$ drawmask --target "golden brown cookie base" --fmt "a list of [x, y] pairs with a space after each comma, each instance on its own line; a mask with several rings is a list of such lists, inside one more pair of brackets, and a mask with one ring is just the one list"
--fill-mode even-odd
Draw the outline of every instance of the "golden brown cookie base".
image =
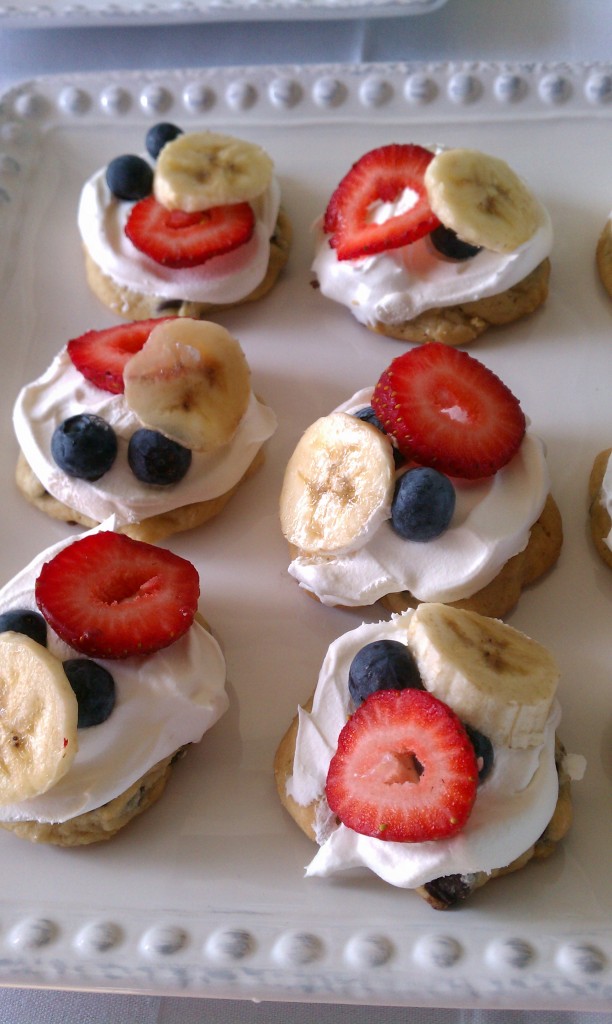
[[[525, 549], [508, 560], [494, 579], [470, 597], [452, 602], [444, 602], [451, 606], [480, 613], [495, 618], [501, 618], [516, 605], [523, 589], [534, 582], [554, 565], [559, 556], [563, 540], [563, 532], [560, 512], [553, 498], [549, 493], [540, 517], [531, 528], [529, 540]], [[380, 604], [391, 612], [400, 613], [417, 606], [420, 602], [408, 591], [386, 595], [379, 599]], [[297, 549], [291, 548], [292, 558], [298, 554]], [[316, 599], [316, 595], [310, 591], [304, 590], [308, 595]]]
[[35, 843], [44, 843], [64, 847], [87, 845], [110, 839], [129, 822], [152, 806], [162, 795], [174, 764], [183, 754], [186, 748], [181, 749], [155, 765], [123, 793], [101, 807], [79, 815], [63, 823], [42, 823], [30, 821], [0, 823], [1, 827]]
[[612, 221], [608, 220], [598, 240], [596, 251], [596, 263], [600, 279], [610, 297], [612, 297]]
[[452, 346], [465, 345], [474, 340], [489, 327], [505, 325], [532, 314], [547, 298], [550, 273], [550, 261], [546, 259], [524, 279], [513, 287], [497, 295], [458, 305], [427, 310], [412, 320], [398, 324], [384, 324], [378, 321], [369, 326], [372, 331], [399, 340], [417, 343], [438, 342]]
[[612, 528], [612, 522], [609, 514], [601, 499], [601, 489], [608, 462], [612, 452], [612, 448], [608, 448], [598, 454], [594, 461], [589, 480], [589, 511], [591, 532], [597, 552], [608, 566], [612, 569], [612, 552], [605, 542]]
[[[244, 481], [256, 472], [264, 462], [265, 457], [263, 447], [258, 452], [243, 476], [230, 490], [215, 498], [183, 506], [145, 519], [139, 523], [122, 526], [117, 531], [137, 540], [154, 543], [176, 533], [186, 531], [202, 525], [220, 513]], [[19, 453], [15, 478], [19, 490], [30, 503], [51, 517], [72, 524], [77, 524], [89, 529], [99, 525], [96, 521], [72, 509], [48, 493], [30, 468], [22, 452]]]
[[102, 271], [85, 249], [85, 264], [87, 281], [91, 289], [103, 304], [125, 319], [134, 320], [173, 316], [201, 318], [215, 312], [261, 298], [272, 288], [288, 259], [292, 234], [291, 222], [281, 208], [278, 216], [275, 232], [270, 241], [270, 254], [266, 275], [260, 284], [246, 297], [231, 304], [217, 304], [166, 299], [159, 296], [151, 296], [120, 285]]
[[[464, 876], [449, 876], [419, 887], [414, 890], [435, 909], [445, 909], [469, 897], [474, 891], [493, 879], [518, 870], [523, 867], [531, 860], [545, 859], [552, 854], [557, 845], [570, 828], [572, 816], [571, 782], [562, 765], [565, 752], [562, 743], [556, 738], [555, 758], [559, 782], [559, 791], [555, 809], [547, 827], [537, 841], [519, 857], [503, 868], [494, 869], [490, 874], [479, 872]], [[293, 772], [293, 765], [299, 718], [296, 714], [277, 749], [274, 761], [274, 772], [276, 787], [281, 803], [308, 838], [316, 842], [315, 828], [316, 802], [306, 806], [299, 805], [287, 792], [287, 781]], [[303, 706], [310, 711], [312, 700]]]

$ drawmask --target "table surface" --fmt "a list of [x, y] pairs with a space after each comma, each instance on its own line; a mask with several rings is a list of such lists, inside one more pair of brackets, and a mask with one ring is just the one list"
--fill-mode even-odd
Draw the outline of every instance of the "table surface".
[[[0, 90], [38, 75], [134, 68], [152, 69], [263, 64], [304, 64], [337, 62], [506, 60], [511, 61], [609, 61], [612, 50], [612, 20], [608, 0], [450, 0], [446, 5], [425, 15], [352, 19], [244, 21], [165, 25], [139, 25], [61, 28], [0, 29]], [[235, 1001], [18, 989], [4, 989], [0, 991], [0, 1024], [51, 1024], [78, 1021], [82, 1024], [193, 1024], [206, 1020], [208, 1024], [305, 1024], [316, 1017], [320, 1024], [365, 1024], [375, 1011], [378, 1024], [527, 1024], [593, 1024], [612, 1020], [612, 1006], [609, 1014], [507, 1011], [484, 1008], [476, 1010], [381, 1008]]]

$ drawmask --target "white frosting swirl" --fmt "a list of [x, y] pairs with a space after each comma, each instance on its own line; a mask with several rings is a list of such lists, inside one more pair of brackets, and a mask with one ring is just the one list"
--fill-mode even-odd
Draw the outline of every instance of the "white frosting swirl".
[[[146, 657], [133, 657], [117, 660], [94, 659], [110, 672], [115, 681], [116, 704], [108, 719], [99, 725], [78, 730], [79, 749], [69, 770], [57, 784], [45, 793], [14, 804], [0, 806], [0, 821], [36, 820], [42, 822], [61, 822], [101, 806], [123, 792], [157, 762], [169, 756], [185, 744], [198, 742], [227, 709], [229, 703], [225, 688], [225, 662], [218, 643], [197, 620], [184, 636], [169, 647]], [[42, 552], [12, 580], [0, 590], [0, 613], [16, 607], [36, 610], [34, 586], [43, 564], [75, 539], [68, 538]], [[48, 650], [62, 661], [80, 655], [65, 643], [48, 627]], [[99, 529], [113, 529], [114, 523], [110, 520]]]
[[[608, 460], [605, 472], [602, 481], [600, 495], [600, 499], [611, 519], [612, 519], [612, 455]], [[607, 547], [612, 551], [612, 527], [604, 541]]]
[[492, 772], [479, 787], [475, 804], [467, 823], [460, 833], [447, 839], [417, 843], [389, 842], [361, 835], [336, 822], [325, 800], [325, 785], [329, 763], [336, 750], [339, 733], [354, 709], [348, 690], [348, 675], [351, 661], [360, 648], [371, 641], [387, 638], [407, 643], [407, 629], [412, 610], [385, 622], [361, 625], [332, 643], [323, 662], [310, 714], [301, 708], [292, 776], [288, 779], [287, 792], [303, 807], [318, 802], [315, 828], [320, 849], [305, 871], [308, 876], [326, 876], [352, 868], [366, 867], [391, 884], [404, 888], [414, 888], [441, 876], [492, 870], [506, 865], [527, 850], [540, 836], [551, 818], [558, 797], [558, 779], [555, 763], [555, 731], [560, 719], [560, 707], [555, 700], [546, 728], [544, 743], [539, 747], [517, 750], [496, 746]]
[[[547, 211], [540, 203], [541, 223], [533, 236], [513, 253], [502, 254], [483, 249], [474, 257], [460, 261], [446, 258], [436, 251], [428, 236], [408, 245], [372, 256], [351, 260], [339, 260], [322, 230], [322, 221], [317, 222], [317, 244], [312, 269], [317, 277], [322, 294], [348, 307], [359, 322], [369, 325], [379, 322], [388, 325], [396, 325], [413, 319], [426, 310], [474, 301], [503, 292], [520, 282], [549, 255], [552, 247], [552, 223]], [[401, 199], [395, 204], [385, 204], [385, 219], [401, 209]]]
[[[526, 547], [531, 527], [540, 516], [550, 489], [550, 481], [543, 442], [527, 432], [517, 453], [510, 462], [493, 476], [480, 480], [453, 479], [456, 493], [456, 505], [449, 528], [438, 538], [425, 542], [408, 541], [398, 536], [387, 518], [363, 547], [342, 556], [316, 557], [300, 554], [290, 563], [289, 573], [305, 588], [311, 591], [325, 604], [357, 607], [372, 604], [385, 595], [407, 590], [420, 601], [454, 601], [472, 595], [493, 580], [508, 559]], [[340, 407], [340, 411], [355, 412], [370, 404], [373, 388], [359, 392]]]
[[256, 217], [254, 233], [249, 242], [226, 254], [211, 258], [198, 266], [190, 268], [168, 268], [156, 262], [137, 249], [125, 234], [124, 228], [133, 204], [112, 196], [105, 179], [106, 168], [101, 168], [83, 186], [78, 207], [77, 222], [83, 244], [98, 267], [118, 285], [162, 299], [225, 304], [235, 303], [244, 298], [260, 284], [266, 274], [270, 250], [270, 239], [274, 231], [280, 206], [280, 185], [274, 177], [266, 192], [251, 203]]
[[[42, 376], [22, 389], [14, 406], [13, 422], [16, 435], [25, 457], [36, 476], [49, 493], [70, 507], [99, 522], [114, 514], [120, 526], [196, 502], [211, 499], [225, 493], [241, 479], [261, 446], [276, 430], [275, 414], [252, 394], [247, 410], [233, 439], [219, 451], [209, 454], [193, 452], [192, 463], [185, 477], [176, 484], [155, 486], [139, 482], [127, 464], [127, 448], [130, 436], [143, 425], [128, 407], [123, 395], [115, 395], [93, 385], [77, 370], [64, 348]], [[98, 480], [92, 483], [71, 477], [57, 466], [51, 455], [51, 439], [55, 428], [68, 417], [81, 412], [96, 414], [106, 420], [116, 432], [119, 452], [111, 469]]]

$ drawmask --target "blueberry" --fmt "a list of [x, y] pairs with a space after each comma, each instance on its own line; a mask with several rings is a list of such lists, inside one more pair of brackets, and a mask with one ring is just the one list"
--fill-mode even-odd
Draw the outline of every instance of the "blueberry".
[[109, 717], [115, 705], [115, 685], [113, 677], [107, 669], [95, 662], [87, 658], [74, 658], [63, 661], [63, 668], [77, 699], [78, 711], [77, 728], [87, 728], [101, 723]]
[[438, 252], [449, 258], [461, 261], [472, 258], [481, 251], [481, 247], [475, 246], [460, 239], [456, 233], [450, 228], [440, 225], [430, 233], [432, 243]]
[[144, 483], [162, 485], [170, 485], [179, 482], [186, 474], [191, 464], [192, 454], [189, 449], [153, 430], [143, 428], [136, 431], [130, 439], [128, 447], [128, 462], [135, 476]]
[[110, 469], [116, 457], [117, 451], [117, 441], [115, 433], [111, 426], [101, 417], [91, 414], [77, 414], [70, 417], [57, 426], [52, 436], [51, 445], [51, 453], [58, 466], [70, 476], [94, 482]]
[[110, 162], [106, 169], [106, 182], [112, 194], [119, 199], [131, 201], [138, 201], [150, 195], [153, 187], [153, 170], [146, 160], [136, 155], [127, 154], [117, 157]]
[[26, 608], [16, 608], [0, 614], [0, 632], [11, 631], [26, 635], [44, 647], [47, 643], [47, 629], [45, 620], [39, 613]]
[[473, 746], [479, 767], [479, 783], [483, 782], [489, 774], [493, 766], [494, 754], [493, 746], [489, 738], [474, 728], [464, 723], [464, 727]]
[[[367, 406], [359, 410], [352, 415], [369, 423], [386, 435], [387, 432], [371, 406]], [[394, 462], [396, 469], [401, 467], [404, 463], [405, 459], [401, 452], [393, 444], [393, 452]]]
[[405, 539], [415, 541], [428, 541], [440, 536], [448, 527], [452, 518], [455, 506], [455, 490], [449, 478], [431, 467], [416, 467], [403, 474], [396, 483], [391, 512], [391, 524], [396, 533]]
[[146, 135], [145, 142], [146, 148], [151, 157], [156, 160], [161, 150], [166, 143], [174, 139], [183, 133], [182, 129], [171, 123], [161, 122], [152, 126], [148, 131]]
[[368, 644], [359, 650], [353, 659], [349, 671], [348, 690], [356, 706], [377, 690], [388, 689], [423, 688], [418, 669], [410, 650], [402, 642], [386, 639], [381, 639]]

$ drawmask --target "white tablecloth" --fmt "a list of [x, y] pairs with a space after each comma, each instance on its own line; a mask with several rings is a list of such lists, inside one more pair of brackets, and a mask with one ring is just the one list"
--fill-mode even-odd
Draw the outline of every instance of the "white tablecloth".
[[[612, 53], [612, 14], [610, 0], [449, 0], [445, 6], [424, 16], [351, 20], [297, 21], [239, 22], [190, 25], [0, 30], [0, 88], [37, 75], [107, 69], [194, 67], [227, 65], [434, 60], [609, 60]], [[399, 1008], [384, 1008], [211, 1000], [4, 989], [0, 991], [0, 1024], [202, 1024], [309, 1024], [314, 1020], [323, 1024], [436, 1024], [601, 1024], [612, 1019], [612, 1006], [609, 1013], [577, 1013]]]

